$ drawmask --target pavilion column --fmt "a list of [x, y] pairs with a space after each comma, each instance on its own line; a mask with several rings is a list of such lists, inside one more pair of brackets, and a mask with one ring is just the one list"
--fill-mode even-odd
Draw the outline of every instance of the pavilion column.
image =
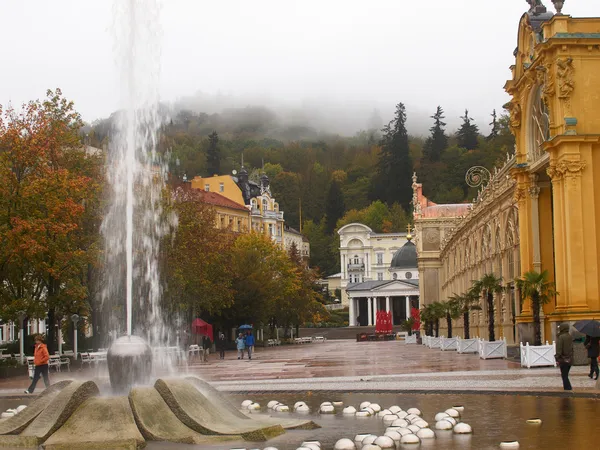
[[531, 215], [533, 254], [533, 267], [536, 272], [541, 273], [541, 260], [540, 239], [539, 216], [539, 200], [540, 188], [537, 183], [538, 178], [538, 174], [530, 174], [530, 185], [529, 192], [531, 199]]
[[388, 296], [385, 297], [386, 303], [386, 312], [390, 313], [390, 297]]
[[405, 320], [408, 320], [410, 317], [410, 296], [406, 296], [405, 298], [406, 306], [406, 313]]
[[353, 297], [349, 297], [349, 326], [356, 326], [355, 317], [355, 300]]
[[367, 306], [368, 312], [368, 325], [371, 326], [373, 325], [373, 307], [372, 309], [373, 304], [373, 300], [370, 296], [367, 300], [368, 300]]

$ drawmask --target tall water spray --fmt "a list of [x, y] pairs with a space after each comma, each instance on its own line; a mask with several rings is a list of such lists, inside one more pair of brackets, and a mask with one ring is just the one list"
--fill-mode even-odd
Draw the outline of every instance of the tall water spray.
[[[106, 244], [106, 279], [103, 292], [104, 305], [114, 312], [125, 306], [125, 315], [111, 318], [110, 327], [116, 334], [122, 334], [124, 320], [127, 337], [138, 332], [155, 348], [166, 345], [166, 330], [160, 310], [161, 291], [158, 266], [160, 239], [168, 229], [169, 222], [163, 215], [161, 198], [166, 178], [166, 167], [157, 151], [158, 135], [160, 126], [159, 105], [160, 42], [159, 5], [157, 0], [114, 0], [114, 16], [115, 52], [120, 78], [120, 107], [114, 118], [114, 128], [108, 154], [108, 180], [112, 188], [109, 210], [102, 226]], [[144, 325], [136, 330], [135, 323]]]

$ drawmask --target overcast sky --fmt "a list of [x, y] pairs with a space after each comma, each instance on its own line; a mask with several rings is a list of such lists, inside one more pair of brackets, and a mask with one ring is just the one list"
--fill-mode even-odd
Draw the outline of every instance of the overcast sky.
[[[383, 118], [388, 119], [396, 102], [403, 101], [410, 110], [432, 113], [440, 103], [450, 117], [460, 115], [466, 106], [483, 129], [488, 122], [491, 109], [499, 109], [509, 99], [503, 90], [513, 58], [519, 18], [529, 7], [524, 0], [217, 0], [163, 0], [161, 22], [163, 31], [162, 54], [161, 99], [169, 101], [200, 91], [210, 94], [220, 93], [245, 98], [263, 98], [293, 106], [306, 102], [323, 101], [345, 109], [380, 107]], [[118, 107], [118, 86], [113, 53], [112, 0], [0, 0], [0, 21], [3, 32], [2, 61], [0, 69], [0, 104], [17, 104], [30, 99], [43, 97], [47, 88], [61, 87], [87, 121], [107, 116]], [[590, 0], [565, 1], [564, 12], [575, 16], [600, 16], [600, 3]], [[551, 0], [544, 0], [548, 9], [552, 10]]]

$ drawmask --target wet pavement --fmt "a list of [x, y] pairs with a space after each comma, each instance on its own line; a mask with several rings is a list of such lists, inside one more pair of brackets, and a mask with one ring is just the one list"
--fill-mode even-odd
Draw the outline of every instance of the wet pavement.
[[[218, 355], [210, 355], [207, 364], [192, 359], [187, 366], [179, 367], [175, 373], [195, 375], [211, 382], [221, 390], [232, 391], [296, 391], [300, 390], [373, 391], [482, 391], [563, 393], [559, 370], [551, 367], [545, 368], [521, 369], [519, 363], [506, 360], [483, 360], [472, 354], [458, 354], [452, 350], [444, 352], [418, 345], [408, 345], [398, 341], [356, 343], [349, 340], [331, 340], [323, 343], [317, 343], [256, 349], [252, 359], [237, 360], [236, 352], [227, 352], [225, 360], [219, 360]], [[594, 382], [587, 377], [588, 367], [573, 367], [571, 379], [576, 394], [593, 394]], [[0, 395], [20, 394], [29, 383], [28, 377], [24, 376], [0, 381]], [[102, 379], [106, 380], [106, 370], [85, 369], [69, 373], [51, 373], [52, 382], [62, 379], [76, 377]], [[38, 389], [43, 388], [41, 380]]]

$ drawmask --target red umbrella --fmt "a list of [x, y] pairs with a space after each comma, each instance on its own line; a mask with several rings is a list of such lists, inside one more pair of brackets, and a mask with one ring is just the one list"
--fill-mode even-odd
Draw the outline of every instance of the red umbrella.
[[199, 318], [193, 320], [192, 325], [192, 333], [202, 335], [208, 336], [213, 342], [213, 329], [212, 325], [206, 322]]

